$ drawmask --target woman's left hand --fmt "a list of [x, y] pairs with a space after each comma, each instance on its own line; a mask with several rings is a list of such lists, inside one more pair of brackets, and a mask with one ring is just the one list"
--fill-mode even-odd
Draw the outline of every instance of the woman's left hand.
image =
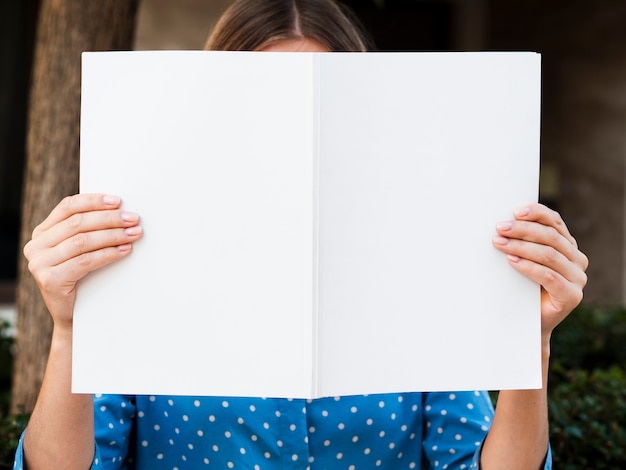
[[548, 342], [554, 328], [581, 302], [587, 279], [585, 272], [588, 266], [588, 259], [579, 249], [576, 241], [569, 232], [567, 227], [558, 213], [540, 204], [531, 204], [514, 210], [515, 220], [497, 223], [498, 236], [494, 237], [493, 244], [499, 250], [507, 254], [508, 261], [516, 269], [527, 277], [541, 285], [542, 338]]

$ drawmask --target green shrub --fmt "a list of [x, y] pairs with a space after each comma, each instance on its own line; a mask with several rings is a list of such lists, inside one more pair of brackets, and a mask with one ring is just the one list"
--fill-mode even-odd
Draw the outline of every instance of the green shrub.
[[594, 371], [574, 370], [563, 374], [568, 379], [550, 390], [551, 443], [553, 448], [555, 468], [566, 470], [592, 469], [596, 470], [626, 468], [626, 375], [622, 367], [614, 366], [609, 369], [598, 369]]

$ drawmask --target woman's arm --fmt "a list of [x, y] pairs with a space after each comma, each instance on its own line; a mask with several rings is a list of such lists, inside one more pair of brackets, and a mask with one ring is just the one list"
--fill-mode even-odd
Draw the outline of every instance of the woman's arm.
[[500, 391], [493, 424], [484, 444], [481, 456], [481, 467], [486, 470], [506, 468], [511, 470], [520, 469], [538, 469], [542, 466], [548, 447], [547, 383], [550, 351], [550, 339], [553, 329], [582, 301], [582, 291], [587, 281], [585, 271], [588, 265], [587, 257], [579, 251], [576, 241], [570, 234], [559, 214], [539, 204], [535, 204], [515, 210], [515, 219], [497, 225], [498, 236], [493, 241], [495, 247], [506, 254], [509, 262], [514, 268], [542, 286], [541, 293], [542, 360], [543, 386], [541, 390]]
[[121, 200], [117, 197], [101, 195], [76, 195], [64, 199], [51, 213], [45, 221], [34, 230], [32, 240], [24, 247], [24, 253], [29, 262], [29, 268], [37, 282], [54, 322], [51, 349], [41, 390], [24, 437], [24, 457], [28, 470], [58, 468], [83, 470], [89, 467], [94, 455], [94, 416], [92, 395], [71, 394], [71, 369], [73, 312], [77, 282], [88, 273], [128, 255], [131, 250], [131, 243], [140, 238], [142, 234], [137, 215], [120, 211]]

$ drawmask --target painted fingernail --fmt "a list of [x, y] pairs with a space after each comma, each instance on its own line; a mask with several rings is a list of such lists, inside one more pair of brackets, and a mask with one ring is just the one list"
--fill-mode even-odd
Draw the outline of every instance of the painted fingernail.
[[142, 230], [141, 226], [133, 226], [135, 227], [130, 227], [125, 229], [125, 233], [129, 236], [134, 236], [139, 235], [142, 231]]
[[126, 221], [127, 222], [133, 222], [138, 220], [138, 214], [130, 212], [122, 212], [121, 215], [122, 220]]
[[511, 222], [500, 222], [496, 224], [496, 229], [499, 231], [507, 231], [512, 229], [513, 225]]
[[496, 244], [501, 245], [505, 245], [509, 243], [509, 239], [504, 237], [497, 236], [493, 238], [493, 242]]
[[514, 213], [516, 217], [523, 217], [527, 216], [530, 212], [530, 208], [528, 207], [519, 207], [514, 210]]
[[125, 244], [117, 247], [118, 251], [122, 253], [126, 253], [130, 251], [131, 251], [132, 247], [131, 244]]
[[520, 260], [521, 259], [517, 256], [509, 254], [507, 254], [507, 258], [508, 258], [510, 262], [514, 263], [518, 263]]
[[110, 195], [105, 195], [104, 194], [103, 199], [104, 204], [109, 205], [116, 205], [120, 203], [120, 199], [118, 196]]

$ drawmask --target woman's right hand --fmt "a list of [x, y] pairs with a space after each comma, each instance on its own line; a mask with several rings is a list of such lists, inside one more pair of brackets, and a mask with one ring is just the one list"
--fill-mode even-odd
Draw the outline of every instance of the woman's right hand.
[[34, 229], [31, 240], [24, 246], [24, 254], [29, 263], [29, 269], [36, 281], [55, 323], [55, 327], [71, 330], [77, 282], [87, 274], [126, 256], [131, 252], [132, 243], [142, 237], [142, 231], [137, 214], [120, 210], [121, 200], [116, 196], [97, 194], [80, 194], [64, 198], [43, 222]]

